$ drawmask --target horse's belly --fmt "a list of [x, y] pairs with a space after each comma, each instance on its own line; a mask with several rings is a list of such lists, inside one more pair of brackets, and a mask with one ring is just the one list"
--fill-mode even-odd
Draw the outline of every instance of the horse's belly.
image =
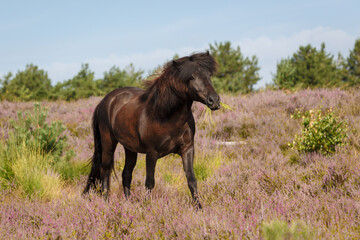
[[126, 148], [134, 152], [143, 152], [140, 141], [139, 136], [134, 123], [130, 116], [124, 113], [125, 114], [119, 114], [112, 125], [113, 130], [116, 140]]

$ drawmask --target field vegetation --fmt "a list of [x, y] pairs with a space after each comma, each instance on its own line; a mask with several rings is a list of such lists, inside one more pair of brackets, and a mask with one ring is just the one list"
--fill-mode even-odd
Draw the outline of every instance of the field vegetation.
[[[0, 106], [0, 124], [2, 134], [0, 148], [0, 235], [7, 239], [45, 239], [50, 238], [71, 239], [240, 239], [356, 239], [360, 237], [359, 223], [360, 219], [360, 155], [360, 90], [317, 89], [313, 90], [302, 90], [292, 93], [281, 91], [265, 91], [241, 96], [221, 95], [222, 101], [228, 106], [210, 114], [203, 105], [196, 103], [193, 108], [197, 126], [195, 160], [194, 164], [203, 210], [196, 210], [192, 205], [180, 159], [177, 155], [170, 155], [159, 160], [156, 171], [156, 186], [150, 196], [145, 189], [145, 160], [141, 156], [134, 171], [132, 198], [125, 200], [121, 185], [113, 173], [111, 194], [108, 202], [94, 193], [86, 197], [80, 196], [89, 170], [86, 164], [93, 151], [93, 143], [90, 126], [93, 109], [101, 98], [95, 97], [69, 102], [60, 101], [52, 102], [44, 101], [37, 105], [30, 102], [15, 102], [1, 101]], [[304, 150], [293, 143], [303, 138], [307, 132], [313, 132], [321, 130], [336, 136], [334, 144], [325, 141], [324, 147]], [[124, 164], [124, 150], [119, 146], [116, 152], [115, 172], [119, 177]], [[316, 146], [318, 138], [305, 138]], [[29, 125], [28, 131], [22, 129], [25, 123]], [[326, 129], [325, 124], [331, 125], [331, 129]]]
[[[144, 71], [136, 69], [132, 64], [124, 68], [114, 66], [100, 79], [96, 79], [88, 64], [83, 64], [78, 74], [71, 79], [52, 85], [46, 71], [28, 63], [25, 70], [6, 74], [0, 81], [0, 239], [360, 239], [360, 42], [359, 38], [346, 58], [339, 54], [337, 58], [327, 52], [324, 43], [319, 50], [310, 45], [300, 47], [293, 55], [279, 61], [272, 83], [256, 92], [253, 87], [260, 80], [257, 56], [243, 56], [239, 47], [233, 48], [230, 42], [222, 42], [209, 45], [209, 51], [218, 63], [218, 71], [212, 78], [214, 86], [221, 95], [222, 108], [214, 113], [199, 103], [192, 105], [196, 123], [194, 171], [198, 181], [199, 197], [204, 209], [198, 210], [193, 207], [180, 157], [176, 155], [169, 155], [159, 160], [156, 169], [156, 186], [150, 195], [145, 189], [145, 158], [141, 155], [133, 173], [132, 196], [127, 201], [124, 196], [120, 177], [124, 164], [124, 149], [118, 145], [110, 196], [107, 202], [92, 191], [88, 196], [81, 196], [90, 169], [88, 163], [93, 151], [91, 120], [94, 109], [104, 95], [113, 89], [126, 86], [141, 86]], [[155, 75], [161, 71], [160, 67], [153, 71]]]

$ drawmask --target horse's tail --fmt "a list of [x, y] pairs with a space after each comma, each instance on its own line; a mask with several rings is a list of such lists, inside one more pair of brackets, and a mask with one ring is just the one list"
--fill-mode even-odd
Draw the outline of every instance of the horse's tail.
[[92, 120], [92, 125], [94, 140], [94, 152], [90, 162], [91, 168], [91, 170], [88, 179], [87, 184], [83, 192], [83, 193], [87, 193], [88, 192], [90, 188], [95, 188], [96, 184], [96, 183], [100, 181], [100, 171], [102, 160], [102, 148], [100, 132], [98, 121], [98, 111], [100, 104], [95, 108]]

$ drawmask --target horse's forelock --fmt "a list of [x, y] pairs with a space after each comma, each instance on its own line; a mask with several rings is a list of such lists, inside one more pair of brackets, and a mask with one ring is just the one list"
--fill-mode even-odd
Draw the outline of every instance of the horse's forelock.
[[200, 68], [206, 69], [208, 71], [212, 74], [214, 74], [216, 71], [217, 65], [216, 61], [213, 56], [207, 52], [205, 53], [197, 53], [190, 56], [191, 59], [198, 64]]

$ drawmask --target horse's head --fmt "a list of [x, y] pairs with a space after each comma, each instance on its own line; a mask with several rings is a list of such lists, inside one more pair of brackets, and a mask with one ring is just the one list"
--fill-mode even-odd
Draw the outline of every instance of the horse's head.
[[207, 52], [205, 53], [199, 53], [173, 61], [173, 64], [179, 64], [181, 69], [182, 78], [187, 80], [186, 81], [189, 96], [193, 101], [197, 101], [202, 103], [208, 106], [212, 110], [216, 110], [220, 108], [220, 97], [216, 92], [212, 84], [211, 79], [212, 74], [216, 71], [216, 62], [214, 58]]
[[211, 74], [210, 72], [203, 69], [198, 69], [192, 74], [192, 78], [189, 82], [189, 85], [188, 85], [191, 98], [196, 101], [198, 101], [202, 103], [207, 105], [211, 110], [216, 110], [220, 108], [220, 98], [219, 96], [212, 85], [211, 78]]

